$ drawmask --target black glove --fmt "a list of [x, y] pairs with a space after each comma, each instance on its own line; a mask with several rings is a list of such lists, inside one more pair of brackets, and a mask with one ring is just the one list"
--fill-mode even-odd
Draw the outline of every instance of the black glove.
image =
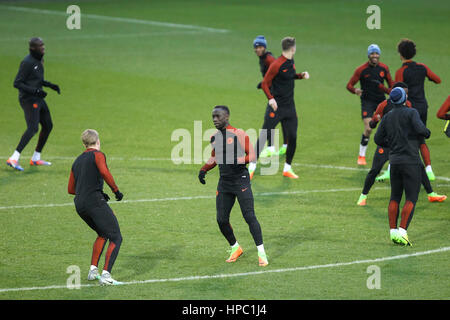
[[35, 94], [37, 96], [41, 98], [45, 98], [47, 95], [47, 93], [41, 89], [36, 89]]
[[201, 170], [200, 171], [198, 176], [200, 183], [205, 184], [206, 184], [205, 178], [206, 172], [207, 171]]
[[117, 201], [121, 201], [123, 197], [123, 195], [118, 189], [115, 193], [114, 191], [115, 195]]
[[262, 87], [262, 82], [259, 82], [257, 86], [257, 89], [261, 89]]
[[49, 87], [55, 91], [59, 94], [60, 94], [60, 89], [58, 85], [54, 84], [50, 84]]
[[102, 193], [102, 194], [106, 202], [108, 202], [110, 199], [109, 195], [103, 192]]

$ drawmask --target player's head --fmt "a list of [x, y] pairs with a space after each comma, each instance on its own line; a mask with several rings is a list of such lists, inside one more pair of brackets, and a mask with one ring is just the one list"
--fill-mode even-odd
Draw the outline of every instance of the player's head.
[[230, 112], [228, 107], [223, 105], [219, 105], [215, 106], [212, 112], [212, 116], [213, 122], [215, 127], [220, 130], [226, 127], [228, 124]]
[[99, 135], [97, 131], [93, 129], [87, 129], [82, 133], [81, 137], [83, 144], [86, 148], [95, 148], [99, 150], [100, 150], [100, 142]]
[[371, 44], [368, 48], [367, 52], [368, 58], [371, 64], [375, 65], [378, 64], [381, 53], [381, 51], [378, 45], [376, 44]]
[[42, 39], [38, 37], [34, 37], [29, 40], [29, 49], [31, 54], [40, 60], [43, 56], [45, 53], [45, 47], [44, 43]]
[[408, 94], [408, 85], [406, 83], [402, 82], [395, 82], [393, 86], [393, 88], [399, 87], [404, 89], [405, 93]]
[[406, 102], [406, 93], [404, 89], [400, 87], [395, 87], [391, 92], [389, 96], [390, 99], [393, 104], [400, 105]]
[[407, 39], [402, 39], [398, 44], [397, 49], [400, 55], [406, 60], [412, 59], [416, 54], [416, 47], [415, 43], [411, 40]]
[[265, 53], [267, 46], [267, 42], [264, 36], [260, 35], [255, 38], [253, 42], [253, 46], [255, 53], [257, 56], [261, 56]]
[[289, 53], [293, 55], [296, 51], [296, 41], [294, 37], [286, 37], [282, 39], [281, 44], [283, 53]]

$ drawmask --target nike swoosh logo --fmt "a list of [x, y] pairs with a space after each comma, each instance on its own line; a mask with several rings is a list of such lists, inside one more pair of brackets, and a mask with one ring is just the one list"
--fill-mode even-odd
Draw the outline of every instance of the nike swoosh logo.
[[244, 192], [249, 188], [244, 188], [246, 189], [242, 189], [242, 192]]
[[34, 69], [37, 69], [38, 67], [39, 66], [35, 66]]

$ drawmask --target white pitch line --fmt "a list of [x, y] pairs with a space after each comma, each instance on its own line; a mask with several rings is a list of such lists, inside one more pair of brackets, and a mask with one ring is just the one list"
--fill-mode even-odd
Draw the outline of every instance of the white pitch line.
[[[347, 192], [354, 191], [360, 191], [362, 188], [346, 188], [342, 189], [313, 190], [282, 191], [276, 192], [255, 193], [254, 197], [262, 196], [287, 195], [317, 193]], [[211, 199], [216, 197], [214, 196], [208, 196], [193, 196], [177, 197], [163, 198], [141, 199], [132, 200], [114, 201], [109, 201], [109, 204], [123, 204], [130, 203], [153, 202], [160, 202], [175, 201], [188, 200], [207, 199]], [[68, 203], [52, 204], [40, 204], [22, 205], [6, 206], [0, 207], [0, 210], [22, 209], [41, 208], [63, 207], [68, 206], [74, 206], [73, 202]], [[389, 189], [388, 187], [378, 187], [374, 190], [380, 190]]]
[[[367, 172], [371, 169], [365, 168], [360, 168], [340, 166], [328, 165], [311, 164], [293, 163], [292, 166], [308, 167], [315, 168], [338, 170], [359, 171], [363, 171]], [[130, 157], [132, 158], [116, 157], [112, 156], [107, 158], [107, 160], [116, 161], [159, 161], [176, 161], [181, 159], [162, 158], [142, 157]], [[48, 160], [72, 160], [72, 161], [76, 159], [76, 157], [58, 156], [48, 156]], [[450, 178], [442, 176], [436, 176], [435, 179], [446, 181], [450, 181]], [[4, 156], [0, 156], [0, 159], [7, 159], [10, 157]], [[180, 164], [183, 165], [183, 163]]]
[[[101, 20], [135, 24], [148, 25], [163, 27], [174, 28], [180, 28], [185, 29], [198, 30], [210, 32], [223, 33], [229, 32], [229, 30], [198, 26], [196, 25], [192, 25], [172, 23], [149, 20], [144, 20], [132, 18], [115, 17], [84, 13], [81, 10], [81, 18], [87, 18]], [[68, 17], [68, 14], [64, 11], [57, 11], [41, 9], [24, 7], [12, 6], [0, 6], [2, 8], [13, 11], [22, 12], [44, 14], [65, 16]]]
[[[360, 264], [377, 263], [387, 261], [403, 259], [420, 256], [449, 251], [450, 247], [443, 247], [441, 248], [407, 254], [372, 259], [358, 260], [354, 261], [320, 265], [304, 266], [299, 267], [287, 268], [249, 272], [239, 273], [223, 274], [196, 276], [192, 276], [173, 278], [159, 279], [139, 280], [124, 282], [120, 285], [147, 284], [151, 283], [174, 282], [201, 280], [205, 280], [223, 278], [246, 277], [246, 276], [261, 275], [272, 273], [281, 273], [319, 269], [341, 267]], [[50, 286], [33, 287], [11, 288], [6, 288], [0, 289], [0, 293], [7, 292], [42, 290], [61, 289], [68, 289], [66, 285], [52, 285]], [[84, 284], [79, 287], [96, 287], [99, 285], [91, 284]]]

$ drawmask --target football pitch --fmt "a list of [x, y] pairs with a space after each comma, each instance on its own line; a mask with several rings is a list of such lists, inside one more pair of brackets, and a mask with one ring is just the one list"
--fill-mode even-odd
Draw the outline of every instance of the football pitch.
[[[443, 80], [439, 86], [427, 80], [425, 86], [429, 107], [427, 127], [433, 132], [428, 142], [436, 180], [431, 183], [437, 193], [450, 195], [449, 139], [442, 132], [445, 123], [434, 115], [449, 94], [450, 70], [450, 3], [445, 0], [419, 1], [381, 1], [381, 29], [368, 30], [366, 9], [376, 1], [237, 1], [159, 1], [0, 1], [0, 161], [0, 299], [223, 299], [450, 299], [450, 202], [430, 203], [422, 187], [408, 234], [413, 247], [398, 247], [389, 240], [388, 208], [390, 182], [374, 183], [365, 208], [356, 205], [376, 147], [371, 136], [367, 153], [368, 166], [356, 165], [363, 126], [359, 99], [344, 88], [357, 67], [367, 61], [367, 46], [374, 42], [382, 48], [380, 61], [388, 65], [393, 76], [402, 64], [395, 47], [401, 38], [411, 38], [417, 45], [416, 61], [425, 63]], [[219, 175], [217, 167], [206, 175], [206, 186], [199, 183], [197, 174], [206, 159], [194, 159], [194, 147], [208, 151], [212, 106], [225, 104], [231, 109], [230, 124], [248, 131], [261, 129], [267, 100], [263, 92], [255, 88], [262, 78], [251, 43], [258, 34], [266, 37], [269, 49], [277, 58], [281, 53], [280, 40], [288, 35], [297, 39], [296, 70], [309, 72], [311, 79], [296, 81], [295, 98], [299, 122], [297, 149], [292, 166], [300, 178], [295, 180], [282, 177], [283, 156], [275, 175], [261, 175], [258, 169], [252, 182], [256, 215], [261, 225], [269, 266], [260, 268], [255, 245], [236, 201], [230, 222], [244, 253], [235, 263], [225, 263], [229, 246], [217, 227], [215, 197]], [[95, 234], [78, 216], [66, 187], [73, 160], [84, 150], [79, 136], [87, 128], [97, 129], [110, 170], [125, 199], [109, 202], [119, 221], [124, 241], [111, 274], [125, 285], [106, 287], [86, 281]], [[53, 163], [51, 167], [31, 167], [28, 163], [38, 138], [36, 134], [21, 155], [22, 173], [5, 165], [26, 127], [13, 82], [21, 61], [28, 52], [27, 42], [31, 36], [42, 36], [46, 46], [44, 78], [61, 86], [61, 96], [50, 90], [46, 99], [55, 125], [41, 157]], [[173, 163], [172, 152], [179, 142], [171, 138], [179, 131], [190, 133], [191, 163]], [[73, 3], [81, 8], [81, 29], [68, 30], [66, 8]], [[72, 265], [81, 269], [81, 288], [72, 290], [66, 287]], [[104, 190], [114, 198], [106, 183]]]

